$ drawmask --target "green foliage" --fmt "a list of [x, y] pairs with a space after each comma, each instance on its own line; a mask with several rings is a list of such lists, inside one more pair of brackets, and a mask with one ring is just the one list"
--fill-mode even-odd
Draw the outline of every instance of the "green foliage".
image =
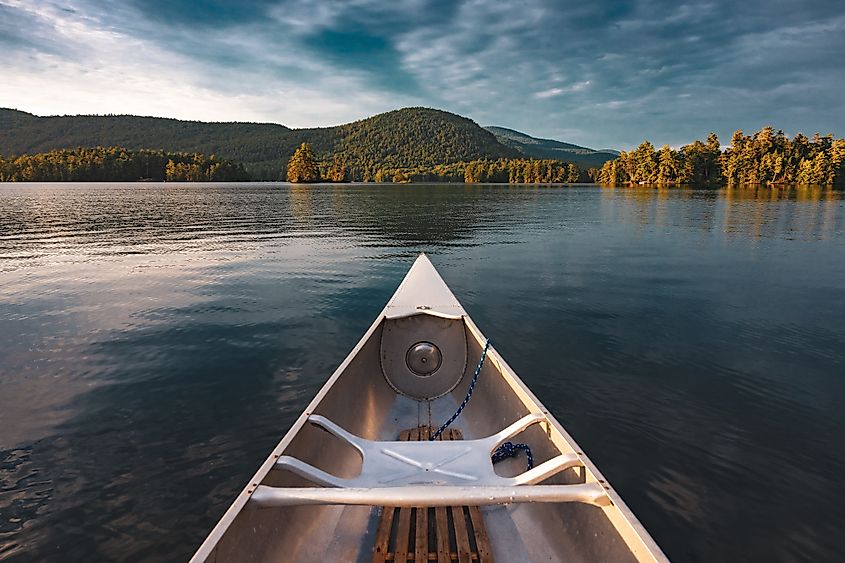
[[678, 158], [674, 151], [666, 144], [661, 150], [658, 156], [657, 183], [662, 184], [667, 184], [679, 176], [680, 163]]
[[678, 155], [666, 145], [658, 155], [650, 141], [644, 141], [635, 151], [627, 152], [622, 151], [617, 159], [604, 163], [598, 176], [599, 182], [606, 184], [615, 185], [623, 183], [642, 184], [665, 183], [676, 182], [681, 167]]
[[287, 169], [287, 181], [294, 183], [305, 183], [320, 181], [320, 174], [318, 168], [311, 146], [307, 143], [303, 142], [290, 159]]
[[568, 183], [591, 180], [575, 164], [552, 160], [520, 159], [498, 159], [494, 160], [475, 160], [429, 166], [423, 166], [392, 168], [377, 168], [372, 171], [372, 179], [376, 182], [392, 182], [397, 183], [420, 182], [511, 183]]
[[[319, 177], [325, 181], [337, 183], [348, 181], [346, 165], [341, 161], [339, 157], [334, 157], [331, 163], [325, 162], [319, 163]], [[290, 171], [290, 163], [288, 169]]]
[[[6, 159], [0, 158], [0, 181], [134, 181], [144, 179], [159, 181], [243, 181], [250, 180], [242, 165], [219, 159], [214, 155], [207, 157], [201, 154], [173, 153], [146, 150], [132, 151], [117, 147], [107, 148], [98, 147], [93, 149], [60, 150], [41, 154]], [[483, 159], [433, 165], [389, 168], [374, 164], [367, 168], [368, 181], [401, 183], [420, 182], [567, 183], [591, 180], [588, 174], [580, 170], [577, 165], [556, 160], [518, 159]], [[307, 143], [302, 143], [293, 156], [287, 174], [291, 182], [310, 182], [323, 181], [340, 182], [349, 180], [346, 166], [337, 156], [329, 162], [315, 162], [313, 152]]]
[[140, 180], [169, 181], [245, 181], [250, 179], [242, 164], [220, 159], [213, 155], [206, 157], [202, 154], [170, 153], [158, 150], [146, 150], [132, 151], [119, 147], [98, 147], [55, 151], [6, 159], [0, 158], [0, 181], [135, 181]]
[[831, 135], [823, 136], [816, 133], [811, 141], [799, 133], [790, 141], [781, 130], [776, 132], [771, 127], [767, 127], [750, 136], [745, 136], [742, 131], [735, 132], [730, 146], [722, 156], [725, 181], [731, 185], [754, 184], [795, 184], [830, 185], [845, 182], [845, 174], [842, 168], [842, 148], [845, 144], [841, 139], [834, 140]]
[[711, 133], [705, 143], [698, 140], [675, 151], [665, 145], [658, 154], [647, 141], [634, 151], [621, 153], [618, 159], [606, 162], [599, 172], [596, 180], [607, 185], [646, 184], [669, 185], [685, 184], [702, 185], [714, 184], [745, 185], [813, 184], [820, 185], [831, 185], [845, 182], [845, 140], [817, 134], [810, 140], [800, 132], [790, 141], [781, 130], [776, 132], [772, 127], [766, 127], [751, 136], [745, 136], [741, 130], [733, 134], [730, 146], [722, 153], [716, 134]]

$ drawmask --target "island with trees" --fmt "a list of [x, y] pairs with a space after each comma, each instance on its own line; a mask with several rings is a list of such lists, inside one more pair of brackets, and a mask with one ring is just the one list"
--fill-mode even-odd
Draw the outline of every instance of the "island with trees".
[[733, 134], [730, 145], [723, 152], [716, 134], [711, 133], [704, 142], [698, 140], [677, 150], [664, 146], [658, 151], [646, 140], [633, 151], [620, 153], [617, 159], [606, 162], [594, 176], [597, 182], [607, 185], [693, 185], [697, 186], [716, 185], [831, 185], [845, 184], [845, 139], [834, 139], [832, 135], [822, 136], [816, 133], [811, 139], [800, 133], [790, 139], [781, 131], [776, 131], [771, 127], [766, 127], [748, 137], [740, 130]]

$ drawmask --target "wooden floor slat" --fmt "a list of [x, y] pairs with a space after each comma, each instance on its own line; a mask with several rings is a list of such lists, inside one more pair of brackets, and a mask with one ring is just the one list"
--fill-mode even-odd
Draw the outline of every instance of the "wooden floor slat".
[[393, 507], [382, 507], [382, 511], [376, 535], [373, 559], [373, 563], [382, 563], [386, 561], [389, 546], [390, 536], [395, 508]]
[[458, 558], [459, 563], [470, 563], [471, 559], [471, 550], [469, 542], [469, 537], [467, 532], [466, 521], [463, 507], [450, 507], [454, 527]]
[[412, 508], [400, 508], [399, 513], [398, 526], [396, 534], [396, 541], [394, 561], [406, 562], [408, 558], [408, 549], [410, 537], [410, 528]]
[[[412, 561], [416, 563], [435, 561], [439, 563], [471, 563], [493, 563], [492, 552], [481, 512], [478, 507], [437, 507], [431, 510], [427, 507], [409, 508], [383, 507], [377, 529], [372, 561], [379, 563], [389, 561], [405, 563]], [[429, 440], [433, 430], [429, 425], [400, 431], [399, 440], [404, 441]], [[440, 435], [439, 440], [463, 440], [462, 433], [456, 429], [448, 428]], [[430, 522], [429, 512], [435, 521]], [[435, 536], [429, 538], [430, 533]]]
[[468, 507], [477, 549], [478, 558], [481, 563], [492, 563], [492, 559], [491, 550], [487, 533], [480, 510], [476, 505]]
[[436, 540], [437, 552], [437, 559], [438, 563], [451, 563], [450, 550], [450, 541], [448, 528], [447, 507], [436, 507], [435, 511], [437, 534]]
[[416, 514], [415, 531], [415, 563], [427, 563], [429, 551], [428, 546], [428, 507], [417, 507], [415, 510]]

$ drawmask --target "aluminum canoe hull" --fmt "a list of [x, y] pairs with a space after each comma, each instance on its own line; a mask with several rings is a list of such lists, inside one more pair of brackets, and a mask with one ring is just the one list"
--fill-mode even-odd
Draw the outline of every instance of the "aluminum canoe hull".
[[[303, 504], [267, 507], [251, 498], [257, 491], [295, 489], [320, 495], [321, 491], [304, 489], [316, 485], [296, 473], [277, 468], [278, 459], [293, 457], [341, 479], [354, 479], [361, 471], [361, 454], [308, 420], [313, 414], [329, 419], [352, 434], [367, 440], [395, 440], [401, 430], [426, 425], [436, 428], [453, 413], [464, 398], [486, 340], [425, 255], [420, 255], [382, 312], [255, 473], [196, 552], [191, 562], [326, 561], [371, 561], [381, 507], [362, 504]], [[470, 402], [453, 424], [467, 440], [490, 436], [530, 413], [543, 414], [544, 420], [520, 433], [517, 440], [529, 444], [538, 463], [565, 454], [577, 458], [576, 465], [547, 479], [543, 484], [601, 487], [606, 497], [600, 505], [581, 502], [519, 502], [481, 506], [495, 561], [666, 561], [664, 554], [596, 466], [491, 345]], [[420, 378], [405, 365], [407, 343], [435, 341], [442, 352], [441, 364], [433, 375]], [[495, 472], [507, 478], [525, 471], [525, 459], [519, 456], [496, 463]]]

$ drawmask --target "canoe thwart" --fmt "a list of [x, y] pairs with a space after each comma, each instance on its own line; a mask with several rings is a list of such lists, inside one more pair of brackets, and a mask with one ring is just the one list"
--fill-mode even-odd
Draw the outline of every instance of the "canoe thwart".
[[434, 507], [463, 505], [474, 506], [520, 503], [553, 503], [576, 502], [600, 506], [611, 504], [603, 487], [597, 483], [566, 485], [528, 485], [512, 487], [492, 486], [445, 486], [419, 485], [399, 487], [356, 488], [282, 487], [258, 486], [249, 501], [254, 505], [262, 508], [301, 505], [357, 505], [403, 507], [429, 506]]

